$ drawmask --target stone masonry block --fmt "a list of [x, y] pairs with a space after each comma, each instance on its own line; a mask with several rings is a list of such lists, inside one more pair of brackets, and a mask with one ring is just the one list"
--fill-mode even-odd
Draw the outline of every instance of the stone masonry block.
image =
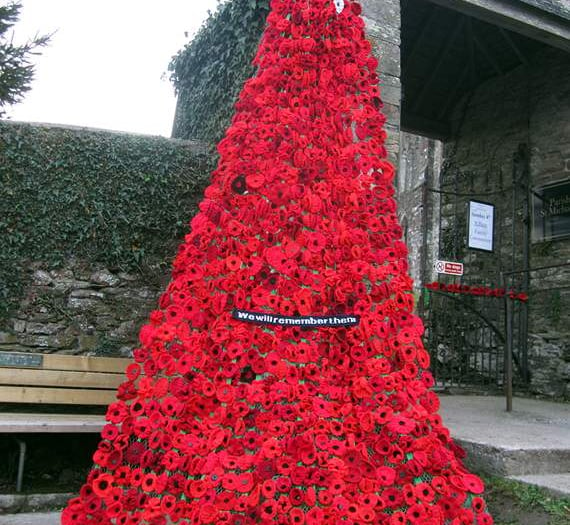
[[373, 52], [380, 62], [379, 67], [380, 77], [383, 74], [387, 74], [399, 77], [401, 73], [400, 46], [383, 41], [377, 41], [373, 40]]
[[399, 46], [401, 41], [400, 38], [400, 29], [398, 26], [387, 24], [383, 24], [382, 21], [379, 22], [370, 18], [364, 17], [364, 19], [368, 36], [374, 39], [377, 39], [391, 43]]
[[400, 13], [400, 0], [361, 0], [361, 4], [363, 9], [363, 16], [367, 19], [374, 21], [374, 24], [380, 26], [392, 26], [398, 28], [400, 27], [401, 14]]
[[401, 106], [401, 88], [392, 86], [381, 86], [381, 98], [383, 102], [398, 106]]

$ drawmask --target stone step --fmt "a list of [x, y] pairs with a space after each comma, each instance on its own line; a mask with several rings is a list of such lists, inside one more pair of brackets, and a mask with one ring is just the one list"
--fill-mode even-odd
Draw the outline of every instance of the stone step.
[[49, 513], [38, 513], [20, 514], [0, 515], [0, 525], [60, 525], [60, 512], [51, 512]]
[[565, 474], [550, 474], [536, 475], [514, 476], [510, 476], [509, 479], [511, 479], [522, 482], [527, 484], [534, 485], [546, 490], [555, 496], [561, 497], [570, 498], [570, 473]]
[[76, 496], [76, 494], [70, 493], [41, 493], [37, 494], [0, 494], [0, 516], [4, 514], [27, 513], [47, 512], [54, 509], [63, 508], [71, 498]]
[[441, 396], [441, 413], [444, 425], [448, 427], [454, 440], [465, 449], [468, 455], [466, 464], [475, 471], [486, 472], [506, 477], [515, 476], [570, 473], [570, 405], [515, 397], [513, 412], [505, 412], [505, 398], [490, 396]]
[[549, 474], [570, 475], [570, 449], [538, 449], [512, 448], [504, 446], [497, 446], [461, 439], [455, 439], [456, 443], [460, 445], [467, 453], [466, 465], [471, 469], [478, 472], [484, 472], [506, 477], [532, 475], [545, 475]]

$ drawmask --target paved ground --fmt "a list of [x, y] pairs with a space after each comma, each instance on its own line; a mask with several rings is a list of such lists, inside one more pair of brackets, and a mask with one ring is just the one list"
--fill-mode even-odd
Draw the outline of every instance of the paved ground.
[[444, 424], [449, 428], [453, 437], [459, 439], [475, 440], [481, 444], [504, 448], [508, 450], [531, 449], [570, 449], [570, 404], [556, 403], [539, 400], [515, 398], [513, 404], [514, 411], [508, 414], [505, 410], [505, 401], [503, 397], [485, 396], [447, 396], [440, 396], [442, 408], [441, 412]]
[[60, 525], [59, 517], [59, 513], [36, 513], [32, 514], [1, 515], [0, 516], [0, 525]]
[[539, 486], [555, 494], [570, 497], [570, 404], [566, 404], [518, 398], [514, 399], [513, 412], [509, 413], [505, 412], [505, 399], [500, 397], [458, 396], [441, 396], [443, 423], [450, 429], [451, 434], [468, 453], [467, 464], [475, 470], [489, 472]]

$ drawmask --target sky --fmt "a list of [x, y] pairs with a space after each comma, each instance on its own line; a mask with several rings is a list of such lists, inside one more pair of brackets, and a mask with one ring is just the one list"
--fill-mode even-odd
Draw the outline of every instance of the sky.
[[36, 35], [55, 32], [51, 42], [34, 61], [37, 65], [35, 79], [23, 102], [13, 106], [6, 112], [10, 120], [75, 125], [155, 135], [170, 136], [175, 108], [174, 88], [168, 79], [167, 70], [171, 57], [189, 41], [207, 17], [207, 10], [216, 10], [217, 0], [23, 0], [20, 20], [14, 28], [14, 41], [20, 42]]

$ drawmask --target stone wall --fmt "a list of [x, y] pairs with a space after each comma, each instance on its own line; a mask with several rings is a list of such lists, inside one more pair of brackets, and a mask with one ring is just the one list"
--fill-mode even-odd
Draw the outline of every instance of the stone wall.
[[188, 230], [188, 220], [197, 213], [197, 205], [209, 180], [210, 165], [206, 146], [201, 143], [75, 127], [2, 122], [0, 142], [0, 176], [3, 207], [0, 222], [5, 227], [0, 236], [0, 351], [35, 352], [127, 356], [137, 343], [139, 328], [157, 304], [157, 296], [165, 289], [170, 272], [169, 268], [179, 243]]
[[442, 163], [443, 147], [441, 142], [402, 131], [400, 138], [400, 153], [396, 186], [396, 193], [400, 221], [404, 232], [405, 241], [409, 251], [410, 274], [413, 278], [416, 291], [420, 292], [423, 286], [434, 279], [433, 265], [438, 256], [439, 222], [437, 213], [440, 203], [440, 195], [432, 190], [436, 187]]
[[72, 259], [57, 269], [51, 269], [42, 263], [29, 264], [28, 271], [29, 279], [19, 308], [5, 324], [5, 330], [0, 332], [0, 350], [9, 351], [96, 355], [105, 356], [128, 356], [137, 343], [138, 330], [152, 309], [156, 307], [158, 297], [167, 282], [160, 270], [143, 274], [131, 274], [118, 271], [112, 272], [102, 266]]
[[380, 79], [381, 95], [384, 105], [383, 111], [387, 118], [387, 124], [386, 128], [388, 135], [386, 145], [391, 161], [396, 162], [399, 154], [401, 99], [400, 33], [401, 21], [399, 0], [361, 0], [363, 11], [363, 17], [366, 24], [368, 36], [373, 45], [373, 52], [380, 62], [378, 72]]

